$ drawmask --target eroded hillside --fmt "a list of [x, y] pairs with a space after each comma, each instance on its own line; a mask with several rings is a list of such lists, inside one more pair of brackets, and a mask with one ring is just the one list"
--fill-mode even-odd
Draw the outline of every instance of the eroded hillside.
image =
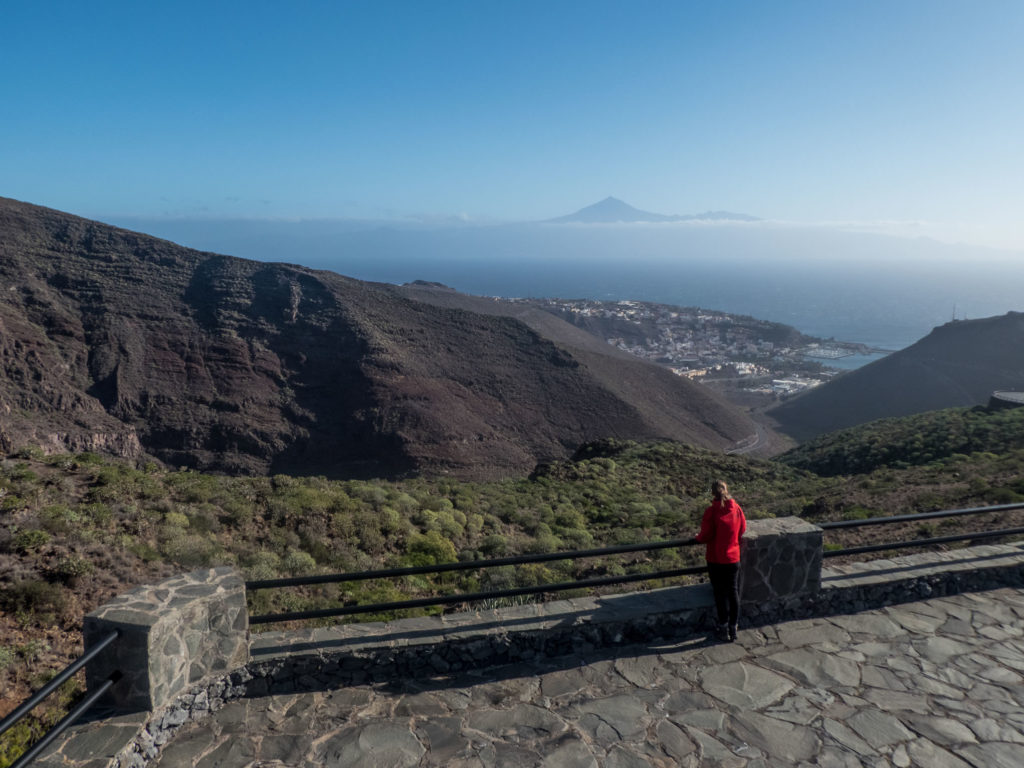
[[38, 446], [48, 451], [94, 450], [126, 457], [153, 456], [169, 465], [235, 473], [321, 474], [334, 477], [401, 476], [416, 472], [448, 473], [461, 477], [501, 477], [529, 472], [538, 462], [567, 457], [580, 443], [601, 438], [674, 439], [708, 447], [725, 447], [755, 431], [745, 415], [705, 389], [628, 356], [585, 349], [516, 319], [414, 301], [392, 286], [368, 283], [285, 264], [268, 264], [190, 250], [168, 242], [15, 201], [0, 200], [0, 351], [3, 355], [0, 373], [0, 451]]

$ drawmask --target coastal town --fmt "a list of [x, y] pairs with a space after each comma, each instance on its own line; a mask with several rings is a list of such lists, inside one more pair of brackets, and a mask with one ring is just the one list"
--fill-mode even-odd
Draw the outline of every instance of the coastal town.
[[678, 375], [721, 387], [727, 386], [746, 390], [751, 394], [783, 398], [822, 383], [838, 373], [836, 362], [850, 356], [881, 353], [865, 345], [808, 336], [787, 325], [708, 309], [676, 306], [638, 301], [602, 301], [583, 299], [510, 299], [531, 304], [561, 317], [571, 323], [605, 339], [608, 343], [634, 355], [667, 366]]

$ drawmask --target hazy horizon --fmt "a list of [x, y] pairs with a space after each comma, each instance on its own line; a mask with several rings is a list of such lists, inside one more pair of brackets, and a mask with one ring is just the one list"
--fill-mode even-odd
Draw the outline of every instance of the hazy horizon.
[[905, 347], [953, 317], [979, 317], [1024, 310], [1024, 271], [1013, 255], [970, 246], [821, 227], [781, 226], [771, 222], [626, 225], [507, 224], [484, 226], [362, 226], [353, 223], [256, 221], [136, 220], [115, 222], [121, 226], [149, 224], [143, 231], [195, 248], [264, 261], [284, 262], [333, 271], [356, 279], [399, 284], [419, 279], [443, 283], [463, 292], [481, 295], [640, 300], [707, 308], [788, 323], [809, 334], [895, 349]]
[[1018, 211], [1024, 210], [1024, 101], [1019, 73], [1024, 70], [1024, 6], [1012, 0], [821, 3], [804, 2], [691, 4], [652, 0], [641, 5], [605, 0], [551, 4], [528, 0], [512, 4], [320, 1], [287, 8], [270, 2], [143, 4], [115, 0], [100, 4], [15, 4], [0, 28], [0, 60], [13, 75], [1, 81], [0, 194], [93, 218], [315, 219], [496, 222], [541, 220], [563, 215], [612, 194], [641, 209], [672, 215], [722, 209], [805, 226], [830, 226], [1024, 250]]

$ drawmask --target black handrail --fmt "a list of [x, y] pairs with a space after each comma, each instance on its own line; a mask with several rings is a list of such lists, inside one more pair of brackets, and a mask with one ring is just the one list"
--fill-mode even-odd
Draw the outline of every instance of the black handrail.
[[608, 555], [682, 547], [697, 544], [693, 538], [620, 545], [602, 548], [514, 556], [485, 560], [476, 560], [432, 565], [416, 566], [347, 573], [248, 581], [244, 584], [247, 590], [332, 583], [466, 570], [562, 560], [604, 556]]
[[499, 590], [422, 598], [386, 603], [347, 606], [336, 608], [254, 616], [249, 619], [249, 624], [260, 624], [305, 619], [332, 617], [365, 613], [390, 611], [410, 608], [458, 604], [490, 599], [496, 599], [569, 590], [667, 578], [700, 573], [706, 570], [703, 565], [685, 568], [620, 576], [607, 576], [575, 581]]
[[93, 692], [88, 695], [70, 712], [63, 718], [34, 745], [17, 759], [9, 768], [24, 768], [54, 740], [59, 736], [109, 690], [121, 677], [120, 672], [115, 672]]
[[119, 630], [114, 630], [107, 635], [78, 659], [67, 666], [48, 683], [0, 722], [0, 736], [16, 724], [30, 711], [121, 635]]
[[[692, 538], [612, 546], [611, 547], [499, 558], [348, 573], [248, 581], [244, 584], [248, 590], [333, 583], [434, 573], [440, 573], [618, 554], [689, 546], [698, 543]], [[704, 566], [695, 566], [676, 570], [618, 576], [607, 576], [586, 580], [456, 595], [437, 596], [385, 603], [354, 605], [318, 610], [259, 615], [250, 618], [250, 625], [316, 618], [323, 618], [472, 602], [477, 601], [658, 579], [704, 572]], [[817, 523], [818, 527], [827, 530], [873, 525], [882, 525], [972, 514], [1024, 509], [1024, 503], [1008, 504], [853, 520]], [[1003, 530], [872, 545], [845, 549], [825, 551], [824, 558], [977, 539], [993, 538], [1024, 533], [1024, 527]]]
[[962, 541], [977, 540], [1024, 534], [1024, 527], [953, 535], [879, 544], [875, 544], [836, 550], [830, 550], [823, 552], [823, 557], [827, 558], [834, 557], [916, 547], [920, 547]]
[[945, 510], [896, 516], [868, 518], [853, 520], [846, 520], [815, 523], [819, 527], [826, 530], [856, 527], [870, 525], [880, 525], [929, 519], [982, 513], [1024, 509], [1024, 503], [1007, 504], [951, 510]]

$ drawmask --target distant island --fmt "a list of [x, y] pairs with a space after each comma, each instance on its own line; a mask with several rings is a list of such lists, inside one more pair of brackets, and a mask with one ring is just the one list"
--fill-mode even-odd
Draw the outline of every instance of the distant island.
[[610, 196], [599, 202], [581, 209], [572, 214], [548, 220], [544, 223], [663, 223], [693, 221], [713, 221], [752, 222], [761, 220], [756, 217], [744, 214], [725, 211], [711, 211], [690, 215], [667, 215], [640, 210], [617, 198]]

